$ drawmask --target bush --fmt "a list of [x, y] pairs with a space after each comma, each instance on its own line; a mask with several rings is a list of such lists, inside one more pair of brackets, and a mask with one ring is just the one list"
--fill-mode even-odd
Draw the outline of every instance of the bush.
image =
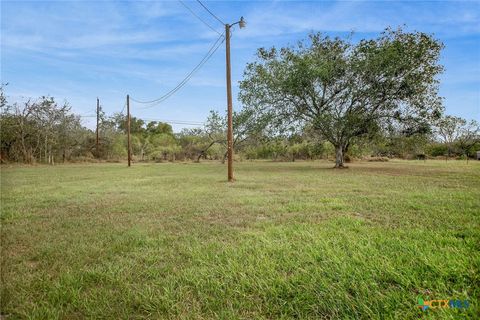
[[443, 156], [448, 153], [448, 147], [444, 144], [432, 144], [427, 147], [427, 154], [433, 157]]
[[389, 158], [385, 157], [371, 157], [367, 159], [367, 161], [372, 162], [388, 162], [389, 160]]

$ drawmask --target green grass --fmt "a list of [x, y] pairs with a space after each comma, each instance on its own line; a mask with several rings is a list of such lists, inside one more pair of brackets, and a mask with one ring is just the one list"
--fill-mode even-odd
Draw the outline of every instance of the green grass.
[[[254, 319], [302, 318], [320, 319], [415, 319], [420, 316], [435, 319], [474, 318], [480, 314], [480, 252], [480, 162], [395, 161], [386, 163], [353, 163], [348, 170], [333, 170], [328, 162], [298, 162], [294, 163], [248, 162], [235, 164], [237, 181], [233, 184], [225, 183], [226, 167], [217, 163], [189, 164], [135, 164], [129, 169], [123, 164], [74, 165], [2, 168], [2, 265], [1, 312], [6, 318], [55, 319], [109, 318]], [[468, 309], [440, 309], [421, 311], [416, 305], [419, 297], [426, 299], [466, 299], [471, 303]]]

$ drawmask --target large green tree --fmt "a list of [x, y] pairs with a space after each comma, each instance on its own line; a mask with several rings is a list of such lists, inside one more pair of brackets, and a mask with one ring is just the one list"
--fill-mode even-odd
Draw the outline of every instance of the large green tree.
[[400, 29], [396, 30], [388, 29], [375, 39], [362, 40], [356, 43], [350, 37], [345, 39], [325, 37], [319, 33], [310, 35], [309, 40], [301, 42], [296, 46], [277, 49], [258, 49], [258, 60], [248, 64], [240, 85], [241, 90], [239, 97], [246, 108], [265, 115], [267, 119], [272, 119], [271, 126], [278, 127], [295, 126], [308, 124], [336, 147], [336, 167], [344, 167], [344, 155], [356, 138], [373, 134], [381, 127], [395, 122], [411, 128], [421, 127], [432, 118], [440, 116], [442, 109], [441, 99], [438, 95], [438, 82], [437, 77], [444, 69], [439, 63], [440, 52], [444, 45], [431, 36], [421, 32], [407, 33]]

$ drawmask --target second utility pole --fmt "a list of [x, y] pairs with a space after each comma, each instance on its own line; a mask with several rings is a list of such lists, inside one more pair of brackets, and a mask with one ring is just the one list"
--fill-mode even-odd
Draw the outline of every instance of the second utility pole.
[[225, 36], [226, 44], [226, 71], [227, 93], [227, 121], [228, 125], [227, 134], [227, 144], [228, 166], [228, 182], [234, 182], [233, 169], [233, 127], [232, 104], [231, 76], [230, 48], [230, 25], [225, 23], [225, 30], [226, 38]]
[[130, 105], [129, 100], [130, 102], [129, 96], [127, 93], [127, 136], [128, 162], [128, 167], [132, 166], [131, 165], [131, 154], [130, 137]]
[[97, 96], [97, 113], [96, 130], [96, 156], [99, 157], [99, 99]]

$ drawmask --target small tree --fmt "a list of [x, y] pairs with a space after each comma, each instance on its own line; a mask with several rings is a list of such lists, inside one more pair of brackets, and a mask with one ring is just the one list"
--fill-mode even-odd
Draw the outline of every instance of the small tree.
[[469, 121], [471, 122], [467, 122], [459, 129], [460, 133], [457, 139], [456, 143], [456, 147], [460, 153], [466, 157], [467, 163], [469, 158], [470, 153], [473, 153], [475, 146], [480, 143], [480, 127], [478, 122], [474, 120]]
[[[246, 140], [260, 134], [266, 125], [266, 120], [256, 116], [255, 113], [248, 109], [243, 109], [239, 112], [233, 112], [233, 132], [234, 140], [233, 139], [234, 150], [241, 146]], [[209, 149], [215, 145], [220, 145], [223, 147], [224, 151], [222, 159], [222, 163], [225, 162], [227, 155], [227, 142], [226, 138], [227, 128], [227, 121], [226, 117], [222, 117], [217, 111], [211, 110], [203, 129], [203, 132], [206, 137], [207, 142], [198, 154], [197, 161], [199, 161], [201, 157], [206, 155]]]
[[436, 124], [437, 132], [440, 137], [447, 147], [447, 152], [445, 155], [446, 162], [450, 156], [452, 150], [453, 144], [460, 134], [459, 130], [461, 126], [465, 125], [466, 121], [462, 118], [448, 115], [443, 117], [438, 120]]

